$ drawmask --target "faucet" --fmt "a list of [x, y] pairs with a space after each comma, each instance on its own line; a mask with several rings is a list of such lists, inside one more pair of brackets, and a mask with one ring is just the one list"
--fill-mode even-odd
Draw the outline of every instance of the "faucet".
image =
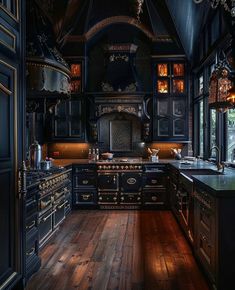
[[218, 171], [222, 169], [222, 174], [224, 173], [224, 169], [225, 165], [221, 162], [221, 152], [218, 146], [215, 146], [211, 147], [210, 151], [211, 153], [214, 148], [217, 152], [217, 160], [216, 164], [217, 168]]

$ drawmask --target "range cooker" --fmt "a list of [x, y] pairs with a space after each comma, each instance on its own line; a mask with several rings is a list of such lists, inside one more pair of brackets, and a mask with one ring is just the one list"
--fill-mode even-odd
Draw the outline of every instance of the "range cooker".
[[52, 168], [51, 170], [45, 171], [31, 171], [27, 172], [27, 186], [28, 190], [33, 187], [34, 187], [37, 192], [37, 221], [39, 237], [39, 248], [42, 247], [57, 229], [60, 223], [65, 219], [66, 215], [70, 212], [71, 208], [71, 169], [66, 170], [65, 168]]
[[112, 161], [103, 161], [97, 162], [97, 179], [98, 199], [98, 203], [101, 208], [106, 208], [113, 207], [114, 205], [118, 206], [122, 208], [139, 207], [142, 202], [141, 192], [142, 186], [142, 166], [141, 159], [116, 159]]

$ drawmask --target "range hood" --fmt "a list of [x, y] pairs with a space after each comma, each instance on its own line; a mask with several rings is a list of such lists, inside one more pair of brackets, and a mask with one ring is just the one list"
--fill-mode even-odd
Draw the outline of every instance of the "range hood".
[[30, 92], [41, 92], [63, 94], [68, 94], [69, 92], [70, 71], [68, 65], [65, 61], [56, 47], [53, 35], [52, 25], [43, 13], [35, 1], [28, 1], [27, 12], [27, 41], [26, 52], [27, 74], [27, 87]]

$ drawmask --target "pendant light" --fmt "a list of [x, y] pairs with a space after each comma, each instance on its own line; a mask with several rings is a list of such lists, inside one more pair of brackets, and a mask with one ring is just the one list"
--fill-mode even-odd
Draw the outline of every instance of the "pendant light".
[[215, 109], [219, 112], [225, 113], [228, 109], [232, 107], [230, 100], [228, 100], [229, 93], [232, 87], [232, 83], [230, 73], [230, 71], [226, 61], [219, 61], [214, 70], [210, 78], [209, 89], [209, 104], [210, 108], [214, 108]]

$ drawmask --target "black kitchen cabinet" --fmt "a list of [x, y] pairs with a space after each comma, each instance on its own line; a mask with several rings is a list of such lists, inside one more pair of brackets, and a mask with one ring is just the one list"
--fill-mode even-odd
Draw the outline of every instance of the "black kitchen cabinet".
[[164, 208], [168, 207], [168, 199], [166, 187], [167, 182], [166, 165], [159, 164], [155, 164], [153, 165], [145, 165], [143, 169], [142, 190], [143, 207], [149, 207]]
[[23, 132], [24, 112], [23, 108], [25, 97], [24, 87], [25, 89], [23, 63], [24, 59], [23, 40], [25, 38], [23, 26], [24, 22], [22, 15], [25, 15], [25, 9], [23, 0], [17, 1], [0, 1], [0, 145], [0, 189], [1, 187], [0, 199], [0, 289], [9, 289], [17, 285], [22, 285], [24, 271], [22, 262], [23, 242], [23, 214], [24, 194], [21, 194], [21, 185], [18, 179], [19, 175], [18, 173], [23, 159], [23, 143], [24, 136]]
[[204, 269], [214, 289], [221, 290], [234, 290], [234, 282], [235, 270], [234, 266], [235, 254], [235, 248], [234, 239], [235, 227], [234, 223], [235, 215], [234, 211], [235, 203], [234, 193], [226, 196], [225, 192], [219, 197], [215, 197], [216, 192], [200, 182], [194, 181], [195, 186], [194, 195], [194, 207], [195, 211], [194, 218], [195, 223], [194, 224], [195, 229], [194, 234], [194, 248], [196, 257]]
[[154, 114], [153, 123], [153, 140], [160, 141], [186, 141], [188, 138], [188, 106], [187, 87], [186, 68], [186, 64], [182, 61], [175, 60], [170, 62], [168, 61], [160, 60], [154, 64], [154, 109], [153, 116]]
[[52, 134], [51, 139], [55, 141], [85, 141], [85, 108], [84, 101], [82, 97], [75, 97], [73, 96], [71, 100], [63, 101], [57, 105], [56, 105], [55, 109], [55, 113], [52, 119]]
[[97, 179], [96, 166], [93, 164], [85, 164], [81, 165], [74, 165], [73, 168], [73, 206], [76, 207], [88, 207], [93, 206], [93, 207], [97, 205]]

